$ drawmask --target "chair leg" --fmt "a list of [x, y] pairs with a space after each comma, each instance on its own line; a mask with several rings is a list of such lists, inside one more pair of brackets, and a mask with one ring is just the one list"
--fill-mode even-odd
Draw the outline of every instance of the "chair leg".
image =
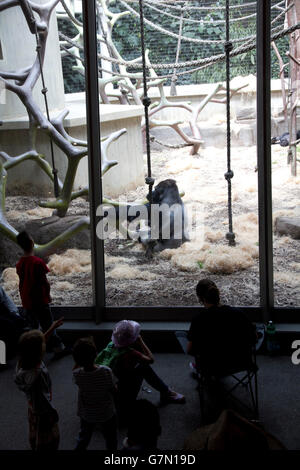
[[255, 390], [255, 399], [256, 407], [255, 409], [256, 419], [259, 420], [259, 414], [258, 397], [258, 387], [257, 372], [254, 373]]
[[200, 405], [201, 419], [204, 424], [205, 419], [204, 412], [204, 380], [202, 376], [200, 376], [198, 380], [198, 388]]
[[[254, 416], [255, 420], [258, 420], [258, 399], [257, 380], [257, 376], [255, 372], [252, 376], [248, 371], [248, 381], [251, 398], [254, 412]], [[253, 391], [252, 380], [254, 374], [254, 393]]]

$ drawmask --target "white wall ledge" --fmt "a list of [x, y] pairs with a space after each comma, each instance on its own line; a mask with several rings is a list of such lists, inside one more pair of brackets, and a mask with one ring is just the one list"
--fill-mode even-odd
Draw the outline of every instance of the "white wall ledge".
[[[142, 117], [144, 114], [144, 110], [143, 106], [131, 105], [101, 104], [100, 107], [100, 122], [103, 123], [119, 120], [124, 120], [136, 117]], [[77, 97], [77, 100], [72, 99], [71, 101], [66, 100], [66, 107], [70, 112], [64, 121], [64, 127], [69, 128], [86, 125], [86, 112], [85, 101], [81, 98], [85, 98], [83, 93], [83, 97]], [[15, 119], [5, 120], [0, 128], [0, 132], [4, 130], [17, 130], [28, 129], [29, 125], [27, 114], [23, 116]], [[60, 110], [50, 112], [50, 119], [55, 117], [62, 111]]]

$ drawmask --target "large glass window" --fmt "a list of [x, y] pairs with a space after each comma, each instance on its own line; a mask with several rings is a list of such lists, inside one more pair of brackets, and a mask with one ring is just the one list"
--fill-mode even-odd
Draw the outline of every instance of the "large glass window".
[[[277, 80], [273, 82], [272, 93], [272, 188], [274, 233], [273, 241], [274, 253], [274, 303], [276, 307], [295, 307], [300, 305], [300, 272], [299, 235], [300, 210], [299, 201], [300, 194], [299, 181], [299, 139], [300, 135], [299, 128], [298, 98], [300, 90], [300, 84], [299, 80], [300, 72], [299, 62], [300, 54], [299, 44], [300, 34], [298, 30], [272, 43], [273, 55], [273, 67], [277, 69]], [[285, 28], [292, 28], [300, 21], [300, 9], [298, 3], [287, 2], [287, 11], [285, 17]]]
[[[158, 310], [144, 307], [163, 307], [167, 318], [182, 318], [183, 308], [197, 305], [195, 286], [199, 278], [208, 277], [216, 282], [222, 293], [222, 302], [245, 307], [272, 307], [270, 231], [262, 230], [264, 222], [258, 215], [269, 213], [267, 201], [272, 189], [273, 223], [274, 307], [293, 307], [299, 305], [299, 261], [298, 256], [299, 208], [297, 99], [299, 90], [299, 60], [298, 29], [291, 34], [284, 30], [297, 24], [300, 12], [297, 3], [271, 1], [271, 102], [272, 172], [265, 163], [263, 152], [269, 144], [257, 131], [257, 118], [263, 127], [262, 114], [257, 116], [257, 65], [256, 60], [257, 2], [234, 0], [229, 2], [229, 38], [232, 48], [230, 63], [230, 143], [227, 134], [225, 41], [226, 37], [226, 1], [143, 2], [144, 40], [149, 107], [150, 155], [147, 149], [143, 100], [144, 96], [139, 1], [96, 2], [83, 7], [81, 0], [43, 2], [17, 4], [6, 2], [0, 4], [0, 141], [1, 182], [0, 244], [1, 281], [16, 303], [20, 303], [15, 264], [21, 253], [15, 242], [16, 233], [24, 229], [31, 233], [36, 243], [36, 253], [48, 262], [53, 305], [74, 307], [77, 317], [89, 318], [96, 309], [96, 318], [116, 318], [125, 315], [123, 307], [135, 307], [146, 319], [159, 318]], [[148, 189], [149, 155], [156, 197], [166, 195], [169, 203], [179, 202], [179, 220], [186, 220], [178, 241], [165, 232], [149, 239], [149, 216]], [[230, 246], [227, 235], [231, 220], [236, 246]], [[143, 213], [138, 225], [133, 216], [137, 204]], [[107, 221], [111, 234], [107, 239], [101, 231]], [[157, 220], [159, 230], [167, 219], [163, 214]], [[231, 176], [231, 194], [224, 174]], [[266, 72], [260, 69], [260, 84]], [[102, 197], [105, 207], [97, 210]]]
[[52, 303], [56, 306], [87, 306], [92, 304], [91, 257], [91, 248], [89, 224], [88, 179], [88, 169], [84, 74], [84, 61], [81, 2], [69, 2], [68, 14], [57, 1], [47, 2], [42, 0], [35, 2], [22, 2], [22, 6], [13, 2], [3, 2], [0, 6], [0, 35], [1, 39], [0, 80], [2, 95], [0, 109], [2, 125], [0, 129], [1, 194], [0, 231], [1, 242], [0, 247], [2, 283], [15, 302], [19, 305], [18, 278], [14, 267], [21, 253], [15, 238], [18, 232], [25, 230], [33, 237], [35, 244], [35, 254], [46, 261], [50, 270], [48, 276], [51, 286]]
[[[198, 304], [194, 288], [198, 279], [208, 277], [218, 284], [223, 293], [223, 301], [236, 305], [259, 305], [258, 238], [256, 151], [256, 71], [255, 48], [247, 47], [256, 36], [256, 5], [245, 2], [230, 2], [237, 8], [230, 9], [230, 36], [234, 49], [243, 46], [246, 51], [231, 60], [230, 76], [231, 98], [231, 168], [235, 174], [232, 180], [232, 208], [233, 228], [236, 238], [236, 247], [229, 246], [226, 236], [228, 229], [228, 188], [224, 175], [227, 171], [226, 74], [225, 60], [213, 61], [207, 67], [203, 67], [201, 61], [224, 53], [226, 25], [225, 2], [189, 2], [182, 13], [180, 5], [144, 5], [145, 47], [148, 51], [147, 61], [154, 66], [147, 74], [148, 93], [151, 98], [150, 121], [152, 175], [157, 186], [170, 179], [175, 181], [188, 215], [188, 233], [190, 240], [176, 247], [176, 241], [155, 244], [153, 258], [146, 258], [147, 244], [115, 238], [115, 234], [105, 242], [106, 286], [106, 306], [186, 306]], [[140, 63], [141, 47], [138, 2], [116, 2], [101, 14], [101, 25], [111, 46], [107, 52], [113, 58], [127, 62], [127, 67], [115, 61], [111, 67], [111, 78], [115, 86], [107, 86], [101, 96], [102, 102], [100, 106], [102, 121], [114, 102], [115, 109], [134, 109], [137, 105], [141, 106], [144, 90], [140, 79], [142, 68], [129, 69], [130, 61], [135, 60]], [[120, 162], [103, 177], [104, 194], [131, 204], [146, 201], [148, 188], [144, 181], [147, 172], [145, 139], [141, 142], [140, 129], [145, 130], [144, 121], [124, 119], [123, 124], [129, 132], [122, 138], [123, 152], [118, 152]], [[171, 66], [162, 68], [160, 64], [193, 61], [198, 63], [176, 69]], [[107, 123], [102, 122], [102, 136], [106, 131]], [[118, 75], [126, 72], [132, 75], [124, 77]], [[115, 187], [108, 186], [111, 180]], [[136, 141], [131, 136], [134, 131]]]

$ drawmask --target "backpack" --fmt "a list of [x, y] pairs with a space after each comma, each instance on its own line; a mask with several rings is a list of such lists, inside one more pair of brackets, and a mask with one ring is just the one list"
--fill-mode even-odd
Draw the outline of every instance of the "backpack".
[[116, 368], [119, 358], [131, 349], [128, 347], [120, 348], [116, 348], [112, 342], [110, 342], [97, 356], [95, 360], [95, 364], [102, 365], [106, 366], [110, 368], [114, 371]]

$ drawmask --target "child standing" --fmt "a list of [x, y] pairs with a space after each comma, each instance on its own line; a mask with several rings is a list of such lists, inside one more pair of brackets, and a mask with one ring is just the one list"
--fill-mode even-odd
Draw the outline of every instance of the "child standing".
[[[18, 244], [23, 249], [24, 254], [20, 259], [16, 266], [16, 270], [19, 277], [19, 288], [22, 305], [25, 310], [25, 314], [29, 323], [32, 328], [36, 329], [40, 326], [43, 332], [47, 331], [53, 322], [53, 318], [49, 303], [51, 302], [50, 291], [50, 285], [46, 276], [49, 271], [49, 269], [42, 259], [34, 255], [34, 241], [27, 232], [23, 231], [18, 234], [17, 239]], [[49, 346], [53, 349], [56, 358], [61, 357], [69, 352], [62, 342], [58, 335], [54, 332], [49, 342]]]
[[99, 366], [94, 364], [97, 353], [96, 346], [91, 338], [82, 338], [77, 341], [73, 350], [73, 355], [75, 363], [73, 370], [73, 376], [75, 384], [79, 387], [78, 402], [78, 414], [81, 426], [77, 445], [75, 450], [86, 450], [96, 426], [100, 424], [102, 428], [102, 432], [106, 442], [106, 446], [108, 450], [117, 450], [117, 422], [113, 396], [115, 389], [113, 377], [111, 369], [105, 366]]
[[28, 401], [29, 439], [32, 450], [54, 451], [58, 449], [59, 441], [58, 414], [51, 404], [52, 398], [51, 379], [48, 371], [42, 360], [46, 350], [46, 343], [56, 328], [58, 328], [63, 322], [62, 318], [54, 322], [45, 334], [38, 330], [32, 330], [23, 334], [20, 339], [19, 344], [19, 360], [17, 365], [15, 381], [19, 389], [25, 393]]

